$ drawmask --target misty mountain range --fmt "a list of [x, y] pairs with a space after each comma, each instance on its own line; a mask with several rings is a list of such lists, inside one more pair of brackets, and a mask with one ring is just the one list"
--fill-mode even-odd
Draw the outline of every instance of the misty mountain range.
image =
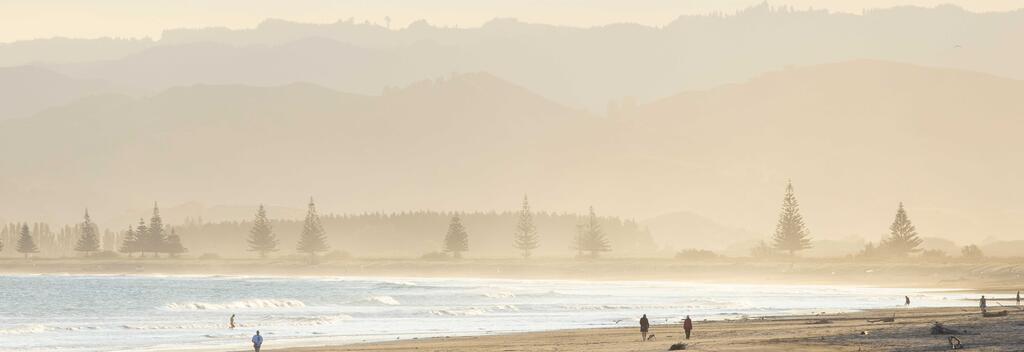
[[[731, 15], [683, 16], [661, 28], [623, 23], [585, 29], [526, 23], [510, 19], [496, 19], [478, 28], [444, 28], [421, 21], [402, 29], [390, 30], [381, 25], [344, 20], [329, 24], [305, 24], [269, 19], [253, 29], [235, 30], [216, 28], [166, 30], [160, 39], [51, 39], [0, 44], [0, 66], [34, 65], [76, 79], [96, 79], [122, 91], [138, 94], [153, 94], [170, 87], [197, 84], [232, 84], [268, 86], [307, 82], [350, 93], [376, 95], [388, 87], [401, 87], [426, 79], [464, 72], [489, 72], [560, 103], [602, 113], [610, 102], [632, 97], [642, 100], [656, 99], [685, 90], [706, 89], [728, 83], [741, 82], [753, 76], [790, 65], [798, 66], [863, 59], [876, 59], [971, 70], [1024, 80], [1024, 48], [1018, 42], [1024, 35], [1024, 11], [1000, 13], [972, 13], [953, 6], [931, 8], [903, 7], [865, 11], [862, 15], [796, 10], [762, 4]], [[17, 82], [24, 90], [42, 89], [33, 80], [15, 81], [0, 74], [0, 82]], [[22, 104], [18, 98], [0, 105]]]
[[922, 235], [957, 239], [967, 237], [1024, 238], [1023, 196], [1024, 150], [1018, 131], [1024, 130], [1024, 50], [1014, 42], [1024, 33], [1024, 12], [974, 14], [951, 7], [878, 9], [860, 16], [770, 9], [762, 5], [733, 16], [687, 16], [661, 28], [625, 24], [583, 29], [496, 20], [478, 29], [439, 28], [420, 23], [398, 31], [344, 21], [326, 26], [269, 21], [252, 30], [170, 30], [159, 40], [44, 40], [0, 45], [0, 90], [5, 100], [0, 106], [0, 200], [0, 221], [72, 221], [88, 206], [101, 222], [137, 218], [126, 209], [148, 209], [154, 200], [170, 206], [196, 201], [209, 204], [301, 206], [312, 194], [327, 212], [514, 209], [525, 192], [539, 210], [583, 212], [591, 204], [601, 213], [645, 220], [658, 244], [674, 247], [725, 246], [708, 238], [751, 241], [771, 234], [786, 180], [792, 179], [813, 237], [824, 239], [856, 235], [873, 241], [886, 233], [897, 203], [903, 200]]

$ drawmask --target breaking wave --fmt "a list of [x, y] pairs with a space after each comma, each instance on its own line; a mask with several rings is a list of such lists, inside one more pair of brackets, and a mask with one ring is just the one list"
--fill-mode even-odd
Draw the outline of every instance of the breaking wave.
[[51, 328], [41, 324], [34, 324], [30, 325], [25, 325], [4, 329], [0, 329], [0, 335], [15, 335], [28, 334], [39, 333], [47, 331], [51, 329]]
[[290, 299], [250, 299], [223, 303], [191, 302], [166, 304], [163, 308], [172, 311], [196, 311], [219, 310], [242, 309], [268, 309], [291, 308], [298, 308], [305, 307], [304, 303], [298, 300]]
[[402, 305], [399, 301], [394, 298], [390, 296], [374, 296], [362, 300], [359, 302], [364, 303], [377, 304], [382, 305], [393, 306]]

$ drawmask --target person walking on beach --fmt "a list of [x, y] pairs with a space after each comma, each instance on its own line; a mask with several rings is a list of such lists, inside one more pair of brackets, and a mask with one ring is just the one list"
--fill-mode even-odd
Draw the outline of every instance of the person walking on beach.
[[687, 315], [684, 321], [683, 326], [686, 340], [690, 339], [690, 336], [693, 325], [691, 318]]
[[909, 307], [911, 303], [910, 302], [909, 296], [905, 296], [905, 306], [908, 307]]
[[642, 335], [644, 339], [639, 341], [647, 341], [647, 332], [650, 331], [650, 321], [647, 320], [647, 314], [644, 314], [644, 315], [640, 317], [640, 335]]
[[1017, 306], [1020, 306], [1021, 301], [1021, 297], [1020, 292], [1018, 289], [1016, 296], [1016, 302]]
[[257, 330], [255, 335], [253, 336], [251, 340], [253, 344], [253, 347], [255, 352], [259, 352], [262, 344], [263, 342], [263, 337], [261, 336], [259, 331]]
[[235, 320], [235, 314], [232, 314], [231, 318], [230, 316], [229, 327], [230, 329], [234, 329], [236, 327]]
[[640, 321], [640, 328], [642, 335], [642, 341], [647, 341], [647, 337], [650, 325], [649, 321], [645, 313], [641, 318]]
[[985, 296], [983, 295], [980, 300], [980, 307], [983, 312], [985, 312], [987, 308], [987, 304]]

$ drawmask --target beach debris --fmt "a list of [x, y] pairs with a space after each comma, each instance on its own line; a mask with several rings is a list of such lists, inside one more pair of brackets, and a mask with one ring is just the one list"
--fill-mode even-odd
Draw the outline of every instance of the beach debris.
[[980, 335], [976, 332], [965, 331], [967, 330], [962, 331], [946, 327], [942, 323], [938, 322], [934, 322], [930, 330], [932, 335]]
[[955, 350], [958, 349], [963, 349], [963, 346], [960, 340], [955, 336], [949, 336], [948, 339], [951, 349]]
[[832, 320], [828, 319], [819, 319], [815, 320], [808, 322], [808, 324], [832, 324], [833, 322]]
[[688, 345], [685, 343], [675, 343], [669, 347], [669, 351], [682, 350], [686, 350]]
[[1008, 311], [1006, 310], [1001, 310], [1003, 311], [995, 312], [990, 312], [984, 311], [983, 313], [983, 317], [1003, 317], [1008, 315]]
[[938, 322], [934, 322], [930, 330], [931, 334], [934, 335], [958, 334], [960, 334], [960, 332], [956, 330], [945, 327], [942, 323]]
[[890, 322], [890, 323], [895, 321], [895, 312], [892, 317], [888, 317], [877, 319], [872, 319], [866, 320], [870, 323], [883, 322]]

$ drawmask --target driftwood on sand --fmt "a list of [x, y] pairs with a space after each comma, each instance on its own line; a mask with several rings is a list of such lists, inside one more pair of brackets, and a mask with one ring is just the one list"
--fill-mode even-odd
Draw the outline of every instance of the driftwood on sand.
[[980, 333], [966, 331], [962, 331], [946, 327], [942, 323], [938, 322], [934, 322], [930, 330], [932, 335], [977, 335]]
[[895, 315], [894, 313], [892, 317], [888, 317], [876, 319], [870, 319], [866, 320], [870, 323], [883, 322], [894, 322], [895, 320]]
[[1008, 311], [1004, 310], [1003, 311], [993, 312], [986, 312], [988, 311], [983, 312], [983, 317], [1003, 317], [1008, 315]]

